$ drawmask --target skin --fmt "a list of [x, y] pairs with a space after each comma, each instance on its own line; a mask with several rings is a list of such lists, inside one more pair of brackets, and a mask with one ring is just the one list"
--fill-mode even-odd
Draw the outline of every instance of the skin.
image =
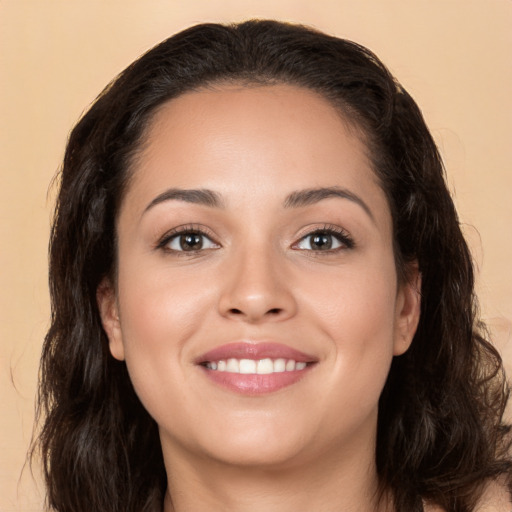
[[[343, 511], [392, 510], [386, 499], [376, 504], [377, 479], [374, 458], [378, 401], [393, 358], [407, 351], [419, 318], [419, 274], [413, 267], [409, 283], [398, 283], [392, 244], [392, 223], [389, 205], [372, 169], [359, 134], [321, 95], [293, 86], [238, 87], [230, 85], [188, 93], [168, 102], [157, 112], [149, 128], [118, 216], [118, 282], [104, 281], [98, 291], [98, 301], [112, 356], [126, 363], [137, 394], [159, 426], [169, 488], [164, 511]], [[193, 360], [215, 347], [238, 340], [278, 342], [315, 356], [316, 363], [299, 382], [272, 393], [252, 397], [215, 385]], [[207, 231], [202, 251], [179, 252], [178, 238], [163, 248], [158, 243], [172, 228], [192, 225]], [[147, 207], [169, 188], [212, 190], [221, 197], [221, 208], [170, 198]], [[290, 193], [320, 187], [338, 187], [359, 198], [330, 197], [297, 207], [285, 207]], [[331, 239], [340, 247], [332, 250], [311, 250], [309, 233], [331, 226], [349, 236], [354, 246]]]

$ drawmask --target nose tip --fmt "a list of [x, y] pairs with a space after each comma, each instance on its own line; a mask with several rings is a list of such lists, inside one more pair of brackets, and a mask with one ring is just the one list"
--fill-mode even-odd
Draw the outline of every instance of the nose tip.
[[219, 302], [219, 310], [221, 315], [227, 318], [253, 323], [272, 321], [281, 321], [289, 318], [296, 313], [297, 307], [294, 296], [284, 274], [283, 269], [277, 269], [278, 263], [275, 258], [267, 257], [253, 258], [248, 261], [243, 260], [232, 266], [228, 270]]

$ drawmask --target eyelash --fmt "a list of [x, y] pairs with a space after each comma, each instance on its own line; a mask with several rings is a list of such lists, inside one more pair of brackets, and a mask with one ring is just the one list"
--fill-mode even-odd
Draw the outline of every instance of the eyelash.
[[[337, 226], [331, 225], [324, 225], [323, 227], [315, 229], [302, 235], [291, 247], [297, 250], [312, 252], [317, 254], [322, 253], [332, 254], [342, 250], [353, 249], [355, 245], [354, 241], [350, 235], [343, 229]], [[174, 228], [166, 233], [157, 243], [155, 248], [179, 256], [187, 256], [196, 255], [201, 252], [210, 250], [213, 248], [203, 248], [188, 251], [172, 249], [167, 246], [175, 239], [186, 234], [197, 235], [207, 238], [210, 242], [220, 247], [208, 230], [199, 225], [187, 225]], [[331, 248], [323, 250], [316, 249], [304, 249], [297, 247], [300, 243], [313, 236], [322, 234], [332, 237], [340, 243], [340, 247]]]
[[173, 240], [181, 236], [189, 234], [192, 235], [198, 235], [206, 238], [216, 245], [219, 246], [207, 229], [199, 225], [186, 225], [174, 228], [164, 234], [162, 238], [158, 242], [155, 248], [179, 256], [188, 256], [197, 254], [200, 252], [210, 250], [201, 248], [202, 249], [188, 251], [171, 249], [169, 245]]
[[[315, 229], [306, 233], [300, 237], [299, 241], [293, 244], [292, 247], [298, 250], [308, 251], [317, 254], [325, 253], [330, 254], [349, 249], [353, 249], [355, 246], [355, 242], [348, 232], [338, 226], [332, 225], [325, 225], [320, 228]], [[325, 249], [326, 250], [302, 249], [297, 247], [299, 243], [315, 235], [321, 235], [319, 234], [327, 235], [336, 239], [341, 244], [340, 247]]]

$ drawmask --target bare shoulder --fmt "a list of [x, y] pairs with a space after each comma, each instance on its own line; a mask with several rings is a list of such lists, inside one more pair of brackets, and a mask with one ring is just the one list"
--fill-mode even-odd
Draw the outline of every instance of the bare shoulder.
[[476, 512], [512, 512], [512, 500], [504, 479], [490, 482], [486, 487], [482, 497], [479, 502], [479, 506]]
[[[512, 512], [512, 501], [506, 485], [502, 479], [497, 481], [493, 481], [486, 485], [484, 492], [474, 512]], [[437, 506], [426, 504], [424, 508], [425, 512], [449, 512]]]

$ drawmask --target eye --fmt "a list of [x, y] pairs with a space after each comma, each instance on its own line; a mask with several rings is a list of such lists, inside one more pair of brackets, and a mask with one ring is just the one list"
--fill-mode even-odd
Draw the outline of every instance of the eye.
[[203, 233], [198, 231], [183, 231], [167, 237], [158, 245], [163, 248], [170, 251], [181, 252], [194, 252], [217, 248], [220, 246]]
[[352, 239], [344, 232], [340, 230], [326, 229], [317, 230], [303, 237], [295, 244], [294, 248], [301, 250], [320, 251], [331, 251], [343, 248], [352, 248], [354, 245]]

